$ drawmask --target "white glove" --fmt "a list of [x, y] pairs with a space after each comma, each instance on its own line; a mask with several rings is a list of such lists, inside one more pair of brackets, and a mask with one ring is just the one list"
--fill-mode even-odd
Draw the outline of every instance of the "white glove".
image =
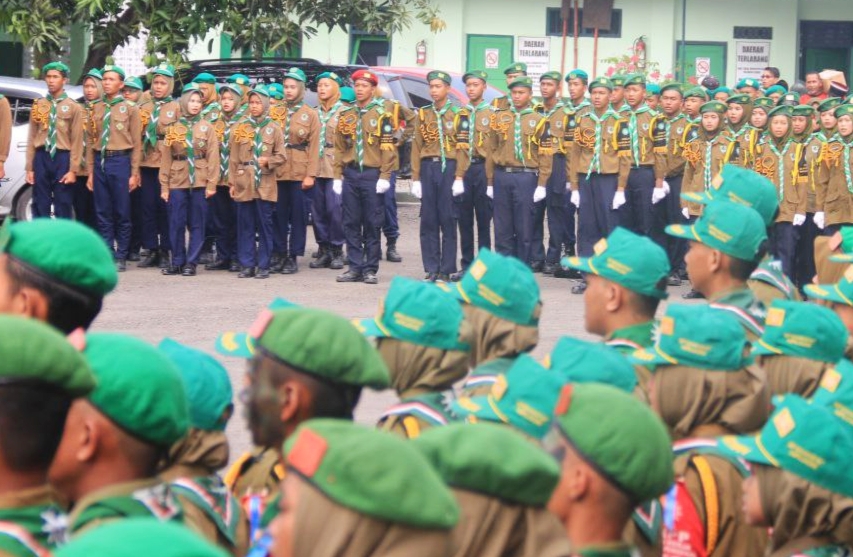
[[685, 219], [689, 219], [690, 217], [689, 211], [687, 207], [684, 207], [682, 210], [682, 215], [683, 215]]
[[805, 215], [801, 214], [795, 214], [793, 218], [793, 226], [797, 227], [802, 225], [804, 224], [806, 219]]
[[577, 190], [571, 192], [570, 201], [576, 208], [579, 208], [580, 200], [580, 192]]
[[663, 180], [663, 184], [662, 186], [666, 194], [669, 194], [671, 190], [669, 185], [667, 181], [665, 180]]
[[390, 181], [381, 178], [377, 180], [376, 189], [377, 194], [383, 194], [389, 190], [391, 186]]
[[825, 226], [825, 213], [822, 211], [816, 212], [813, 218], [813, 221], [818, 228], [822, 230]]
[[334, 179], [336, 180], [333, 180], [332, 188], [334, 193], [338, 195], [342, 195], [342, 180], [338, 179]]
[[566, 184], [566, 193], [571, 192], [571, 184], [572, 183], [568, 182]]
[[616, 190], [614, 197], [612, 207], [613, 210], [617, 210], [626, 203], [626, 199], [624, 191], [620, 191]]
[[456, 178], [453, 183], [452, 188], [452, 195], [455, 197], [464, 194], [464, 184], [462, 179]]
[[665, 198], [668, 192], [663, 186], [659, 188], [653, 188], [652, 203], [656, 204]]
[[494, 197], [493, 186], [487, 186], [486, 194], [491, 200]]
[[420, 181], [413, 181], [411, 185], [410, 192], [412, 195], [418, 199], [422, 199], [422, 185]]
[[533, 199], [534, 203], [544, 200], [546, 197], [546, 188], [543, 186], [537, 186], [535, 190], [533, 195]]

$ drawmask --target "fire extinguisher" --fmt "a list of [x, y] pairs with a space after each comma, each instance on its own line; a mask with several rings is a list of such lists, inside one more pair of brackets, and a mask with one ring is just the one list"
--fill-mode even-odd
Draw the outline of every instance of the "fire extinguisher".
[[634, 41], [633, 46], [633, 52], [637, 59], [637, 65], [639, 70], [645, 70], [646, 66], [646, 61], [647, 57], [646, 48], [645, 36], [640, 36]]
[[422, 40], [416, 44], [416, 60], [417, 64], [422, 66], [426, 64], [427, 47], [425, 42], [426, 41]]

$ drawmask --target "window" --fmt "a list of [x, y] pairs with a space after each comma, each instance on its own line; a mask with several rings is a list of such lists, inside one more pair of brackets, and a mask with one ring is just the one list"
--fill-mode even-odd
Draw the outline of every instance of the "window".
[[16, 126], [26, 124], [29, 122], [30, 114], [34, 99], [30, 98], [10, 96], [7, 95], [6, 97], [10, 104], [13, 123]]
[[402, 77], [401, 81], [409, 96], [415, 108], [419, 108], [430, 105], [432, 103], [432, 99], [430, 95], [429, 86], [425, 79], [421, 79], [410, 77]]
[[733, 37], [735, 39], [760, 40], [772, 40], [773, 36], [773, 27], [748, 27], [734, 26]]
[[[546, 34], [549, 36], [562, 36], [563, 23], [560, 8], [547, 8], [546, 17]], [[621, 38], [622, 10], [618, 9], [613, 9], [611, 15], [611, 21], [610, 30], [600, 30], [598, 36], [602, 38]], [[568, 36], [573, 36], [574, 30], [574, 10], [570, 10], [567, 25], [567, 32]], [[594, 29], [579, 27], [579, 37], [594, 37]], [[583, 9], [578, 9], [579, 21], [580, 26], [583, 22]]]

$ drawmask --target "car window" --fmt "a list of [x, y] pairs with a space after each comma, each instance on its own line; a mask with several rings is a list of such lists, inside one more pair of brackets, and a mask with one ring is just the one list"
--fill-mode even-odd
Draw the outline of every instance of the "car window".
[[414, 108], [419, 108], [430, 105], [432, 101], [429, 90], [429, 86], [425, 79], [420, 79], [408, 77], [402, 77], [401, 81], [413, 104]]
[[13, 96], [5, 96], [9, 100], [14, 125], [18, 125], [27, 124], [29, 121], [31, 108], [33, 103], [33, 99]]

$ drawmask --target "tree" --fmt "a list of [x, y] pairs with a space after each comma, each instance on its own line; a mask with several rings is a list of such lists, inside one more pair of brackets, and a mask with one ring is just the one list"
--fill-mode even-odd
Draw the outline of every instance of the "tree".
[[146, 44], [146, 64], [152, 66], [162, 59], [180, 66], [192, 41], [202, 39], [209, 30], [217, 28], [231, 36], [234, 46], [250, 52], [256, 57], [296, 43], [304, 37], [314, 36], [321, 27], [347, 29], [351, 24], [369, 32], [397, 33], [411, 26], [414, 21], [428, 24], [434, 33], [445, 28], [433, 0], [264, 0], [4, 0], [0, 5], [0, 26], [28, 46], [34, 49], [37, 66], [60, 55], [66, 24], [74, 22], [87, 24], [92, 32], [92, 40], [87, 55], [84, 70], [102, 66], [115, 49], [145, 31], [149, 32]]

